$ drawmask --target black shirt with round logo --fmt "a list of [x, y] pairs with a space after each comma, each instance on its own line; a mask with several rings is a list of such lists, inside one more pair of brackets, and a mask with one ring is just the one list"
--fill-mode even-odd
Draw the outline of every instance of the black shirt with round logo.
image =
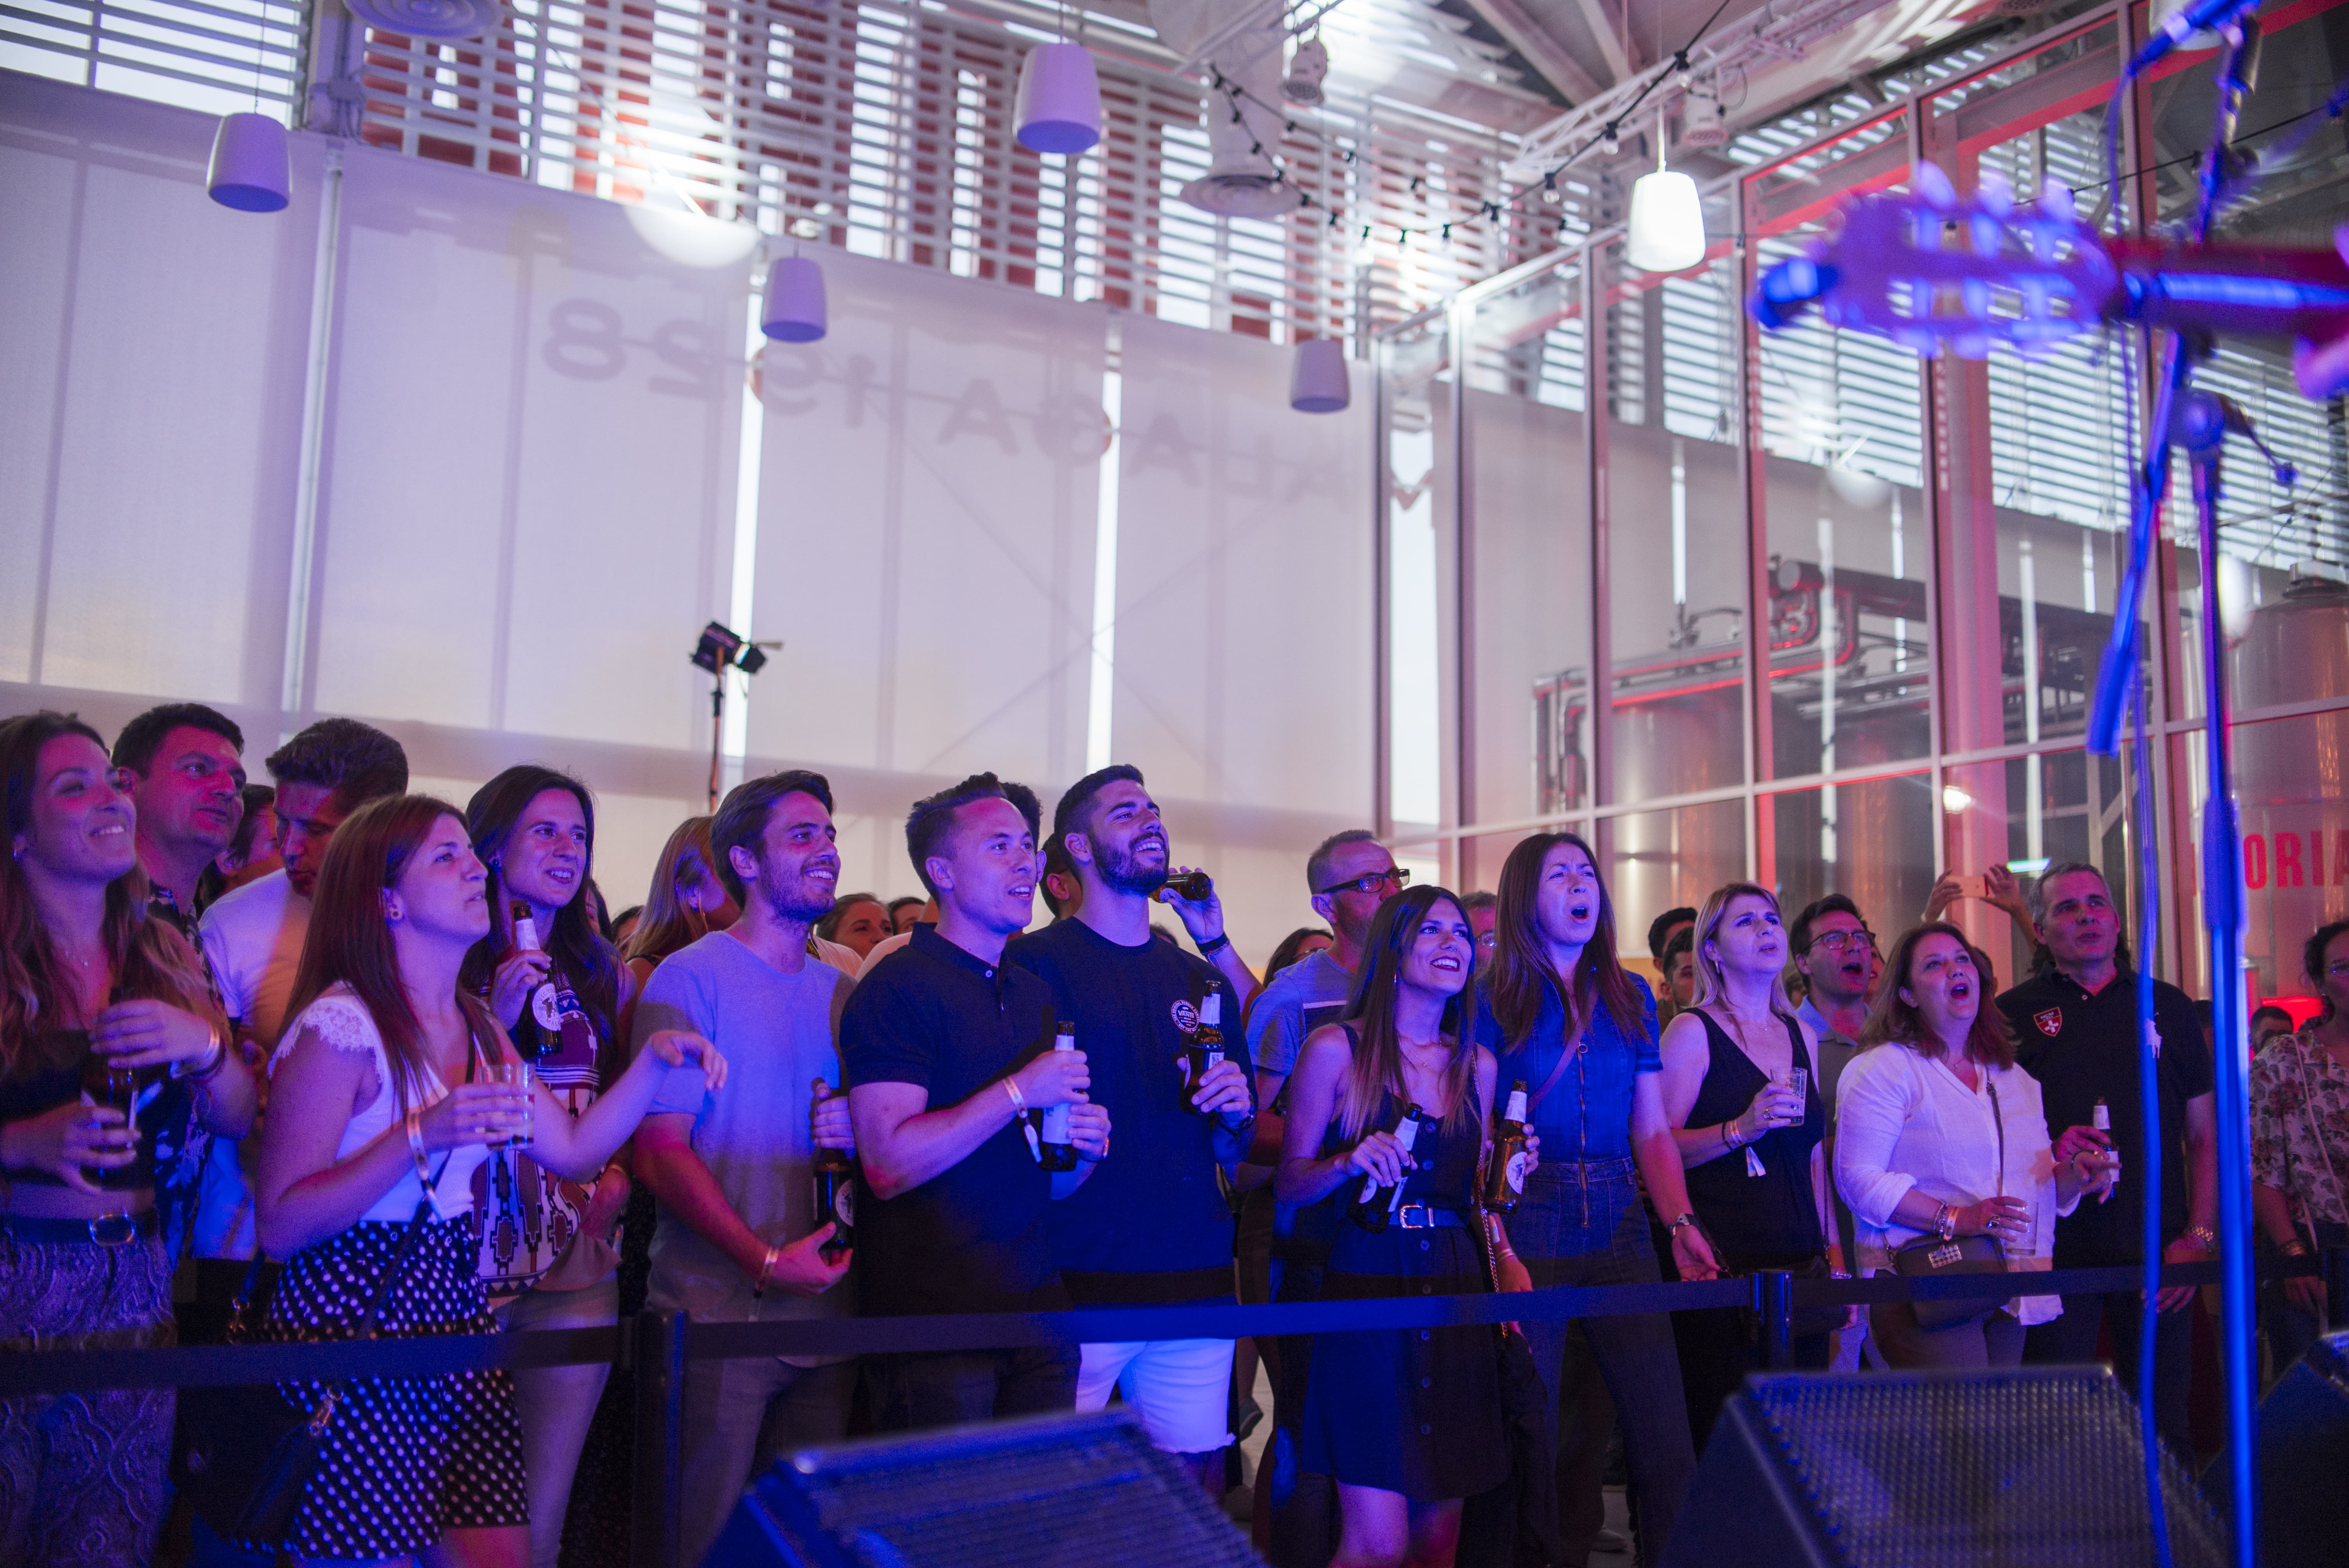
[[1201, 1001], [1212, 991], [1219, 995], [1225, 1052], [1253, 1083], [1237, 997], [1227, 981], [1209, 964], [1156, 937], [1132, 947], [1115, 944], [1073, 917], [1014, 941], [1006, 960], [1036, 975], [1051, 988], [1058, 1017], [1072, 1024], [1090, 1074], [1089, 1098], [1105, 1107], [1112, 1120], [1112, 1154], [1074, 1194], [1054, 1205], [1051, 1220], [1055, 1258], [1071, 1296], [1081, 1305], [1228, 1303], [1233, 1297], [1234, 1221], [1217, 1180], [1214, 1119], [1184, 1109], [1185, 1078], [1178, 1060], [1196, 1037]]
[[[2094, 1105], [2101, 1098], [2110, 1109], [2112, 1140], [2123, 1161], [2120, 1181], [2109, 1202], [2085, 1198], [2073, 1215], [2057, 1220], [2054, 1264], [2056, 1268], [2114, 1266], [2141, 1263], [2146, 1138], [2141, 1111], [2136, 976], [2126, 969], [2095, 995], [2051, 966], [1997, 998], [2017, 1044], [2017, 1062], [2042, 1084], [2047, 1128], [2054, 1139], [2069, 1127], [2092, 1125]], [[2190, 1222], [2186, 1104], [2213, 1088], [2213, 1065], [2191, 999], [2174, 985], [2154, 981], [2154, 1026], [2161, 1043], [2157, 1059], [2163, 1152], [2161, 1213], [2165, 1243], [2183, 1234]]]

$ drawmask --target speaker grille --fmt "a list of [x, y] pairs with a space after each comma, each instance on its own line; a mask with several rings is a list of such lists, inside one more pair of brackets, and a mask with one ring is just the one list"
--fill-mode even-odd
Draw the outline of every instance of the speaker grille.
[[814, 1506], [822, 1526], [862, 1568], [1099, 1568], [1106, 1563], [1133, 1568], [1261, 1568], [1247, 1542], [1174, 1460], [1152, 1449], [1133, 1421], [1112, 1417], [1008, 1424], [793, 1456], [782, 1470]]
[[[2152, 1562], [2152, 1540], [2142, 1485], [2137, 1408], [2107, 1373], [2085, 1368], [1993, 1374], [1898, 1374], [1845, 1377], [1781, 1377], [1753, 1378], [1747, 1389], [1799, 1491], [1842, 1561], [1856, 1568], [1969, 1568], [1993, 1562], [2004, 1568], [2075, 1568], [2082, 1563]], [[2165, 1450], [2163, 1470], [2167, 1520], [2178, 1568], [2221, 1568], [2226, 1561], [2214, 1519], [2182, 1470]]]

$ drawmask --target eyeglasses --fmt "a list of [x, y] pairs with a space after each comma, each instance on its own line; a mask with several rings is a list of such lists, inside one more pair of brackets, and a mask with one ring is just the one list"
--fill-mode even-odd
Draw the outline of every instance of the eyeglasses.
[[1832, 952], [1842, 953], [1856, 944], [1864, 944], [1866, 948], [1872, 951], [1877, 948], [1877, 939], [1872, 931], [1864, 928], [1856, 931], [1837, 930], [1822, 934], [1815, 937], [1810, 945], [1814, 947], [1825, 947]]
[[1368, 894], [1377, 893], [1382, 886], [1391, 882], [1398, 891], [1408, 884], [1411, 874], [1406, 869], [1392, 868], [1382, 872], [1371, 873], [1319, 889], [1319, 895], [1332, 896], [1350, 890]]

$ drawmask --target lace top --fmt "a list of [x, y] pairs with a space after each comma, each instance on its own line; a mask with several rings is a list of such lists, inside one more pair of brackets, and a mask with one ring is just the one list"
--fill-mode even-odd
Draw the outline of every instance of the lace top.
[[[348, 986], [339, 983], [324, 993], [287, 1026], [270, 1063], [272, 1074], [305, 1032], [314, 1032], [326, 1045], [370, 1057], [378, 1087], [375, 1098], [351, 1116], [336, 1150], [336, 1161], [347, 1159], [394, 1126], [402, 1112], [380, 1031], [368, 1011]], [[431, 1161], [439, 1175], [432, 1195], [435, 1216], [446, 1220], [470, 1213], [473, 1206], [472, 1176], [489, 1154], [483, 1145], [471, 1143], [448, 1153], [446, 1164]], [[423, 1187], [412, 1167], [362, 1215], [362, 1222], [404, 1223], [413, 1218]], [[427, 1068], [419, 1109], [429, 1109], [450, 1092], [436, 1073]]]

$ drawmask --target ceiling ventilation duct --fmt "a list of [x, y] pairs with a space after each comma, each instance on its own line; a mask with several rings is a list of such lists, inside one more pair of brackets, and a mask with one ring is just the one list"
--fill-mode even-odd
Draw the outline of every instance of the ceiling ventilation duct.
[[1224, 88], [1208, 88], [1204, 115], [1211, 160], [1208, 173], [1183, 187], [1182, 199], [1197, 208], [1221, 216], [1259, 218], [1284, 213], [1299, 206], [1303, 193], [1280, 177], [1276, 155], [1283, 136], [1282, 71], [1285, 37], [1280, 0], [1148, 0], [1148, 15], [1162, 41], [1188, 58], [1196, 57], [1221, 76]]

